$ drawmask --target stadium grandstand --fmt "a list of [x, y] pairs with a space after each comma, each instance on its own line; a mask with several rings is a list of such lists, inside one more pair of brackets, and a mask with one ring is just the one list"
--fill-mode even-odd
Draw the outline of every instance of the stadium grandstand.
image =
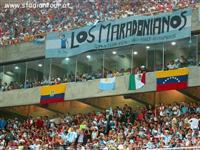
[[200, 0], [25, 0], [0, 0], [0, 150], [137, 150], [200, 150], [200, 4]]

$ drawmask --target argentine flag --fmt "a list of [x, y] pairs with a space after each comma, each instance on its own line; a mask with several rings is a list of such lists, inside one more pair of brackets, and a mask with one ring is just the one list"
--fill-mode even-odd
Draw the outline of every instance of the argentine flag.
[[99, 85], [99, 89], [103, 91], [115, 90], [113, 89], [115, 89], [116, 78], [114, 77], [110, 78], [106, 78], [100, 79]]

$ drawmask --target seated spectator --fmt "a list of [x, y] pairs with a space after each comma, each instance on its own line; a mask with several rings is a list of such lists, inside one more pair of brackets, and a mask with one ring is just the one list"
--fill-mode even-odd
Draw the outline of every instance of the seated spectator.
[[167, 69], [171, 70], [172, 69], [177, 69], [178, 67], [174, 60], [171, 60], [167, 66]]
[[183, 56], [181, 56], [179, 60], [180, 62], [180, 67], [187, 67], [188, 66], [188, 62], [187, 58], [186, 58]]

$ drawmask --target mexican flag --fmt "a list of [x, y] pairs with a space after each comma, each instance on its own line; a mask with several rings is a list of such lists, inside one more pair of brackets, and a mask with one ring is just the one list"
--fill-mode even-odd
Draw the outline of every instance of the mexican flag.
[[131, 74], [129, 77], [129, 90], [135, 90], [141, 88], [145, 85], [146, 75], [147, 74], [143, 73], [141, 74]]

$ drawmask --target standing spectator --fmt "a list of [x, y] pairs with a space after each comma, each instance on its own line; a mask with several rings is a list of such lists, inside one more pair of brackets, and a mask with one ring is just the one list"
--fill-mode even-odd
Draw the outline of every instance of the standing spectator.
[[4, 118], [0, 118], [0, 129], [4, 129], [5, 128], [7, 123], [5, 119]]

